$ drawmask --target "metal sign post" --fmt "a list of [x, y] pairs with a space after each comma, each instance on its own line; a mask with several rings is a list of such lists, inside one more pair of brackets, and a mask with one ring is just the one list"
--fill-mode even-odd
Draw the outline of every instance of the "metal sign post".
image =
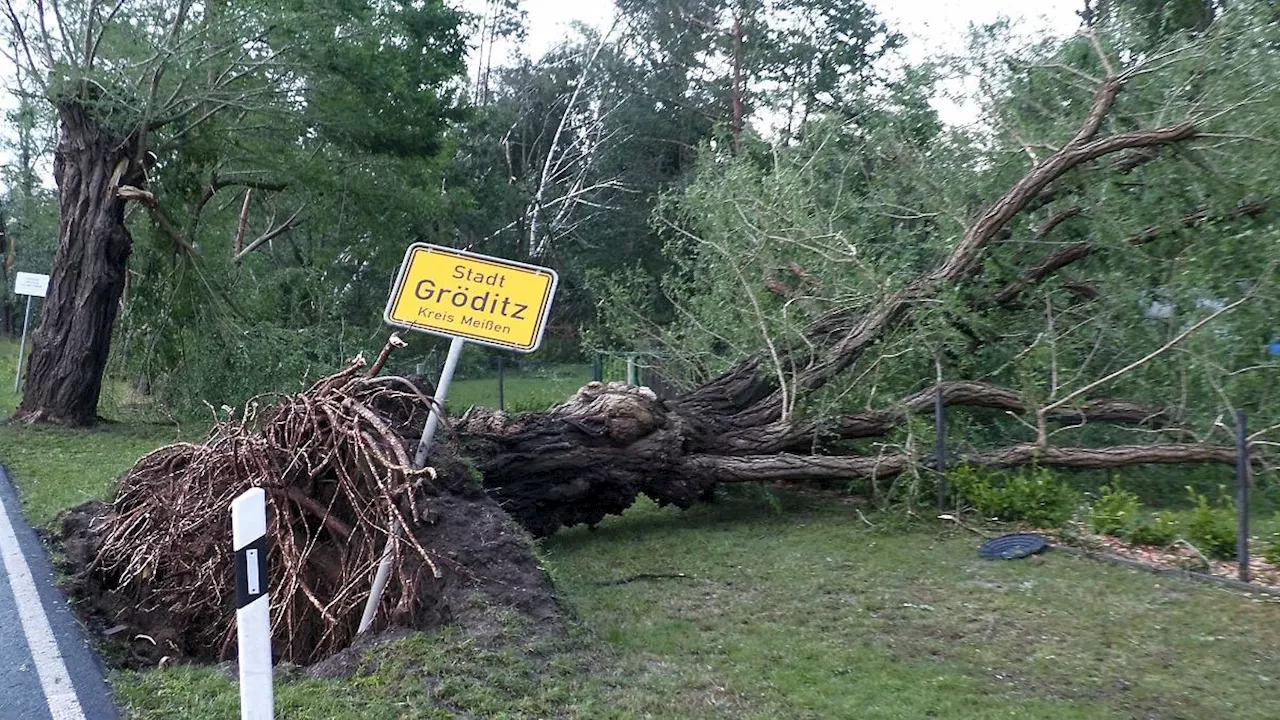
[[19, 391], [23, 374], [23, 367], [25, 359], [26, 340], [27, 340], [32, 301], [32, 297], [27, 295], [22, 334], [20, 342], [19, 354], [15, 379], [14, 390], [15, 394]]
[[[554, 270], [422, 243], [409, 246], [383, 316], [392, 325], [449, 337], [450, 347], [412, 464], [416, 471], [425, 467], [452, 379], [467, 341], [528, 353], [538, 349], [559, 278]], [[388, 582], [401, 534], [406, 530], [398, 525], [390, 529], [386, 548], [380, 559], [357, 633], [365, 633], [372, 625]]]
[[268, 588], [265, 491], [254, 487], [232, 501], [233, 547], [235, 554], [235, 569], [241, 720], [273, 720], [273, 687], [269, 597]]
[[22, 379], [32, 302], [33, 297], [45, 298], [50, 276], [41, 274], [18, 272], [15, 279], [14, 288], [15, 295], [25, 295], [27, 299], [20, 345], [14, 389], [15, 393], [19, 391]]
[[[419, 470], [426, 466], [427, 459], [450, 383], [465, 344], [461, 338], [454, 338], [451, 342], [447, 358], [438, 383], [431, 408], [413, 460], [413, 469]], [[381, 558], [359, 626], [358, 633], [363, 633], [371, 626], [374, 619], [388, 580], [402, 528], [396, 527], [388, 539], [387, 545]]]

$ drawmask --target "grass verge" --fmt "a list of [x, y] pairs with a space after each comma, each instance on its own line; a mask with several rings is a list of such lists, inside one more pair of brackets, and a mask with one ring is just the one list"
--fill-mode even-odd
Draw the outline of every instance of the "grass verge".
[[[0, 461], [8, 468], [17, 487], [29, 522], [36, 526], [47, 526], [59, 511], [92, 499], [107, 499], [113, 480], [132, 465], [140, 456], [161, 445], [181, 439], [182, 431], [173, 422], [160, 422], [119, 383], [108, 383], [102, 405], [115, 418], [88, 430], [0, 424]], [[8, 416], [16, 407], [21, 397], [12, 389], [19, 343], [0, 340], [0, 416]]]
[[[591, 380], [591, 366], [583, 364], [545, 365], [533, 370], [508, 370], [504, 376], [502, 399], [506, 410], [513, 412], [543, 410], [555, 404], [564, 402]], [[493, 376], [454, 380], [451, 385], [447, 404], [452, 412], [460, 412], [471, 406], [499, 407], [498, 376]]]
[[[1061, 555], [998, 564], [977, 559], [975, 539], [932, 524], [905, 524], [896, 516], [871, 516], [872, 529], [847, 505], [780, 494], [764, 501], [758, 496], [731, 498], [684, 513], [644, 505], [591, 531], [571, 529], [542, 544], [545, 562], [578, 620], [574, 638], [530, 644], [516, 626], [493, 638], [466, 638], [453, 633], [412, 637], [372, 653], [367, 674], [349, 681], [285, 680], [281, 686], [281, 716], [304, 718], [580, 717], [585, 718], [1113, 718], [1263, 718], [1280, 716], [1280, 604]], [[133, 717], [187, 719], [225, 717], [235, 701], [235, 686], [216, 669], [182, 669], [117, 675], [115, 681]]]

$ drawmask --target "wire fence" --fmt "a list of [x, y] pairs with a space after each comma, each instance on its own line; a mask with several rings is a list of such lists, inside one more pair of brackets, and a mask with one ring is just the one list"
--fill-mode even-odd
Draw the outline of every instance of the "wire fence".
[[[660, 398], [675, 397], [681, 389], [667, 380], [662, 372], [662, 357], [649, 353], [607, 352], [589, 352], [578, 358], [565, 361], [534, 361], [518, 356], [477, 351], [464, 356], [450, 393], [449, 404], [457, 412], [475, 404], [505, 411], [541, 410], [564, 401], [589, 382], [617, 382], [648, 387]], [[443, 358], [429, 352], [413, 363], [412, 371], [432, 379], [438, 373]]]

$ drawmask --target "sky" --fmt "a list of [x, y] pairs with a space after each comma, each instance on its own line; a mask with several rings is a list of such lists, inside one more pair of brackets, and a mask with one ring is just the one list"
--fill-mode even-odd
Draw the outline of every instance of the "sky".
[[[921, 62], [935, 55], [962, 52], [969, 23], [984, 24], [1005, 17], [1015, 20], [1022, 34], [1032, 36], [1047, 33], [1060, 36], [1069, 35], [1079, 27], [1080, 21], [1076, 14], [1083, 6], [1083, 0], [868, 0], [892, 28], [907, 35], [908, 43], [902, 58], [909, 63]], [[528, 15], [528, 31], [523, 53], [531, 57], [538, 57], [570, 33], [573, 21], [582, 22], [600, 28], [607, 27], [613, 17], [613, 4], [607, 0], [524, 0], [523, 5]], [[951, 124], [966, 124], [977, 119], [977, 106], [939, 98], [934, 104], [944, 121]], [[976, 82], [959, 83], [946, 89], [950, 95], [976, 90]], [[463, 8], [478, 13], [483, 11], [485, 0], [459, 0]]]

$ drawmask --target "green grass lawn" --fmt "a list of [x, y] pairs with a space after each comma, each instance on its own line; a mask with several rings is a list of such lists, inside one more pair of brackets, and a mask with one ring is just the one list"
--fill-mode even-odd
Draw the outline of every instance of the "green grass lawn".
[[[572, 638], [526, 642], [514, 628], [502, 642], [480, 642], [451, 633], [408, 638], [373, 654], [370, 674], [348, 682], [288, 680], [281, 685], [281, 716], [295, 718], [577, 717], [584, 718], [1280, 718], [1280, 604], [1263, 599], [1054, 554], [1013, 563], [978, 560], [975, 538], [929, 523], [905, 524], [898, 515], [871, 515], [868, 528], [851, 505], [761, 493], [681, 512], [643, 505], [593, 531], [566, 531], [540, 546], [547, 567], [577, 622]], [[116, 675], [116, 684], [135, 718], [226, 718], [234, 709], [235, 687], [216, 669], [183, 669]], [[615, 582], [639, 574], [684, 576]]]
[[[564, 402], [591, 380], [591, 366], [584, 364], [549, 365], [530, 371], [509, 370], [505, 376], [503, 398], [506, 410], [512, 412], [544, 410], [553, 405]], [[459, 413], [474, 405], [495, 408], [499, 407], [498, 379], [496, 375], [489, 377], [453, 380], [446, 403], [451, 412]]]
[[[87, 430], [11, 425], [0, 425], [0, 460], [10, 471], [16, 483], [29, 521], [36, 526], [46, 526], [59, 511], [91, 499], [108, 497], [112, 481], [145, 453], [161, 445], [180, 439], [181, 431], [175, 423], [159, 419], [134, 397], [123, 383], [108, 382], [102, 404], [102, 411], [109, 421]], [[0, 416], [7, 416], [18, 404], [20, 397], [13, 389], [18, 349], [17, 341], [0, 341]]]

